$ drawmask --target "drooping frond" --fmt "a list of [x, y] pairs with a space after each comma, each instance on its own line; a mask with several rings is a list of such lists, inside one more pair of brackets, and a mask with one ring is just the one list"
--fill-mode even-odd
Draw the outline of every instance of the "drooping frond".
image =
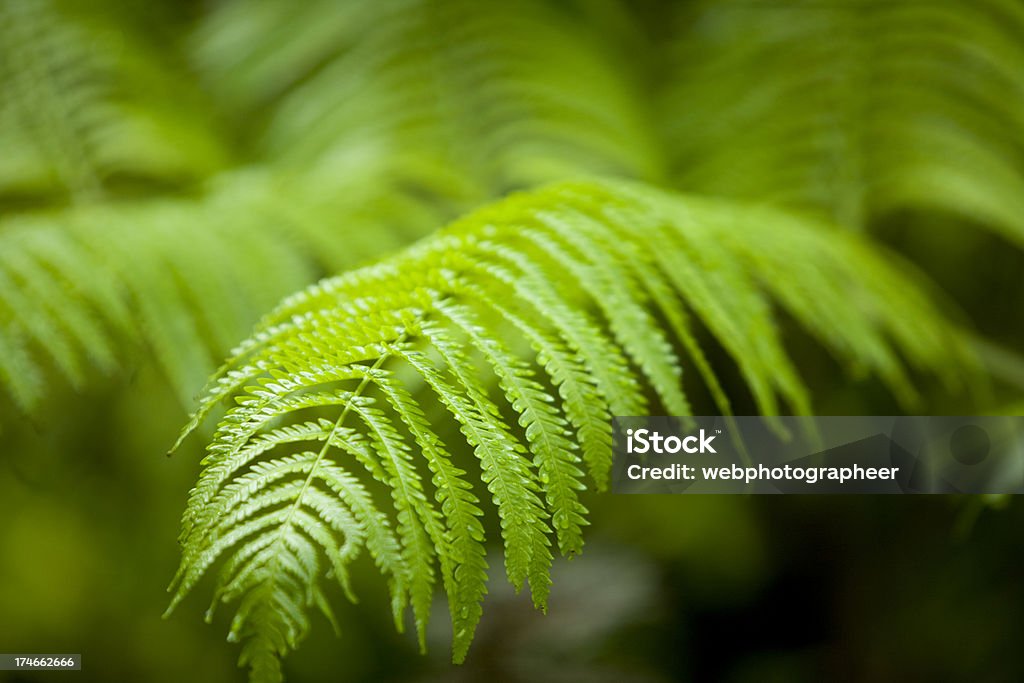
[[[397, 625], [409, 604], [422, 642], [433, 586], [440, 581], [449, 598], [455, 660], [462, 660], [472, 639], [486, 585], [483, 508], [497, 510], [508, 579], [518, 588], [528, 583], [536, 605], [546, 605], [553, 545], [570, 557], [582, 549], [584, 471], [603, 489], [607, 484], [611, 453], [610, 414], [638, 414], [656, 409], [689, 414], [681, 373], [697, 372], [726, 413], [730, 402], [699, 344], [698, 321], [732, 357], [763, 412], [810, 410], [807, 390], [781, 338], [775, 310], [784, 311], [846, 365], [875, 372], [902, 398], [913, 401], [912, 382], [902, 358], [955, 382], [969, 364], [958, 329], [944, 320], [899, 265], [854, 235], [769, 210], [673, 196], [635, 184], [589, 182], [557, 185], [492, 204], [385, 261], [324, 281], [286, 299], [235, 352], [212, 383], [185, 435], [222, 400], [232, 405], [218, 426], [183, 518], [181, 567], [173, 584], [175, 606], [217, 564], [220, 568], [215, 602], [239, 602], [231, 630], [256, 681], [280, 680], [279, 660], [309, 629], [308, 608], [326, 609], [324, 577], [330, 573], [350, 595], [346, 567], [365, 546], [388, 582]], [[491, 506], [473, 493], [473, 482], [483, 482]], [[475, 458], [457, 459], [459, 440], [468, 445]]]
[[895, 209], [937, 209], [968, 218], [1024, 244], [1024, 5], [1014, 0], [933, 0], [856, 0], [777, 2], [754, 0], [717, 0], [684, 7], [680, 13], [663, 111], [673, 158], [673, 174], [684, 190], [771, 201], [790, 206], [815, 209], [834, 221], [855, 228], [865, 228], [872, 218]]
[[[0, 391], [10, 394], [21, 409], [31, 412], [45, 393], [51, 368], [75, 387], [81, 387], [93, 371], [108, 372], [125, 368], [139, 346], [149, 352], [171, 383], [184, 406], [188, 406], [221, 357], [274, 302], [325, 272], [349, 267], [399, 247], [421, 235], [439, 213], [422, 202], [395, 199], [383, 206], [368, 201], [380, 189], [353, 182], [347, 194], [333, 195], [322, 179], [310, 176], [287, 177], [259, 170], [219, 178], [200, 197], [85, 204], [74, 208], [13, 215], [0, 220], [0, 349]], [[322, 218], [329, 215], [346, 216], [345, 224]]]

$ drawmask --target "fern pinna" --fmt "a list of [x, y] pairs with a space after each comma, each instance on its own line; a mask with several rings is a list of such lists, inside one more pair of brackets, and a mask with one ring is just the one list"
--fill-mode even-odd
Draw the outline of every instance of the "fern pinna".
[[[481, 480], [499, 517], [507, 577], [517, 589], [528, 583], [536, 607], [545, 608], [554, 546], [568, 557], [581, 552], [587, 511], [580, 499], [586, 471], [597, 490], [609, 483], [611, 414], [691, 413], [681, 380], [684, 364], [697, 372], [725, 414], [730, 402], [700, 344], [693, 315], [733, 358], [762, 412], [809, 411], [807, 391], [780, 338], [772, 303], [793, 317], [849, 368], [875, 372], [908, 402], [915, 398], [901, 356], [954, 382], [967, 362], [958, 330], [945, 321], [899, 265], [853, 236], [772, 211], [670, 195], [638, 185], [592, 181], [555, 185], [486, 207], [392, 258], [323, 282], [285, 300], [230, 357], [182, 437], [193, 431], [222, 400], [233, 403], [218, 426], [183, 519], [183, 561], [173, 584], [172, 609], [216, 563], [220, 565], [213, 603], [238, 602], [229, 637], [243, 642], [241, 659], [258, 682], [281, 679], [280, 659], [309, 629], [307, 611], [313, 606], [331, 615], [323, 578], [332, 576], [351, 599], [348, 564], [367, 551], [386, 580], [397, 627], [410, 604], [422, 648], [435, 584], [441, 583], [449, 599], [455, 661], [466, 657], [487, 588], [484, 507], [473, 482]], [[448, 414], [476, 459], [463, 464], [443, 422], [427, 415]], [[390, 504], [374, 492], [389, 491]]]

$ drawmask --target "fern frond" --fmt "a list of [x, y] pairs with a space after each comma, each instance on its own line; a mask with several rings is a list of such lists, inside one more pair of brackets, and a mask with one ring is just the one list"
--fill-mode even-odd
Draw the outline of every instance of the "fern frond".
[[937, 1], [933, 2], [853, 0], [780, 3], [743, 0], [720, 0], [683, 7], [672, 42], [671, 75], [663, 104], [675, 179], [687, 190], [763, 200], [814, 211], [853, 228], [867, 228], [872, 218], [899, 209], [937, 209], [972, 219], [1020, 244], [1024, 241], [1024, 157], [1020, 142], [1024, 134], [1024, 8], [1017, 0]]
[[[315, 272], [297, 253], [289, 237], [278, 230], [251, 233], [241, 224], [225, 219], [224, 208], [198, 201], [182, 202], [153, 201], [118, 205], [96, 204], [69, 210], [14, 216], [0, 222], [0, 336], [6, 345], [21, 349], [22, 369], [1, 383], [30, 412], [45, 392], [45, 383], [31, 379], [50, 376], [49, 368], [80, 387], [92, 368], [104, 373], [131, 366], [134, 348], [148, 345], [186, 404], [212, 367], [212, 353], [228, 347], [281, 293], [300, 285]], [[225, 259], [219, 256], [229, 249], [242, 259]]]
[[[328, 270], [351, 266], [411, 241], [442, 215], [415, 201], [373, 201], [368, 194], [373, 178], [349, 185], [350, 192], [338, 196], [316, 176], [288, 177], [269, 171], [252, 170], [218, 178], [201, 197], [99, 203], [0, 217], [0, 343], [12, 351], [0, 364], [0, 388], [10, 394], [24, 411], [31, 412], [48, 389], [53, 369], [77, 389], [93, 372], [108, 373], [130, 367], [140, 347], [152, 356], [171, 383], [184, 407], [192, 404], [195, 393], [223, 355], [273, 303]], [[321, 215], [346, 215], [346, 227], [322, 220]], [[343, 229], [353, 239], [330, 237]], [[389, 192], [391, 188], [383, 181], [377, 191]]]
[[160, 190], [199, 181], [222, 166], [226, 157], [198, 91], [162, 58], [159, 50], [139, 39], [138, 31], [127, 30], [115, 4], [91, 3], [87, 14], [79, 4], [62, 0], [8, 0], [0, 5], [0, 81], [4, 93], [0, 106], [0, 201], [34, 202], [92, 198], [141, 185]]
[[257, 120], [253, 136], [265, 156], [305, 167], [320, 164], [338, 174], [364, 172], [368, 165], [381, 164], [386, 175], [403, 178], [437, 196], [487, 200], [512, 188], [529, 187], [584, 170], [653, 180], [661, 173], [660, 156], [641, 107], [642, 100], [622, 64], [607, 56], [599, 39], [580, 21], [543, 1], [527, 0], [512, 4], [448, 0], [358, 0], [342, 3], [319, 1], [296, 6], [284, 0], [262, 2], [258, 10], [245, 1], [225, 2], [200, 25], [193, 42], [196, 67], [245, 120]]
[[[175, 606], [217, 562], [222, 565], [214, 601], [239, 602], [231, 633], [245, 641], [242, 660], [257, 681], [280, 680], [277, 659], [309, 629], [309, 608], [323, 609], [322, 575], [326, 566], [350, 596], [346, 568], [364, 543], [390, 583], [397, 624], [410, 603], [421, 642], [436, 573], [449, 597], [455, 661], [465, 658], [486, 592], [483, 504], [472, 491], [477, 479], [486, 487], [501, 526], [507, 578], [517, 589], [528, 583], [537, 607], [547, 604], [553, 543], [570, 557], [582, 549], [584, 470], [604, 489], [611, 461], [609, 415], [645, 412], [654, 396], [662, 409], [689, 411], [680, 376], [689, 359], [723, 410], [731, 405], [715, 368], [700, 348], [696, 320], [732, 355], [762, 409], [810, 410], [806, 388], [782, 343], [775, 309], [785, 311], [847, 366], [874, 372], [904, 398], [912, 397], [912, 378], [900, 359], [911, 356], [920, 369], [956, 379], [972, 366], [961, 332], [930, 304], [913, 275], [854, 235], [771, 210], [671, 195], [639, 185], [594, 181], [556, 185], [491, 205], [385, 261], [326, 280], [286, 299], [235, 352], [215, 378], [186, 435], [221, 401], [233, 403], [218, 427], [183, 519], [181, 567], [173, 585]], [[462, 463], [451, 439], [465, 441], [475, 457]], [[426, 414], [450, 414], [448, 427]]]

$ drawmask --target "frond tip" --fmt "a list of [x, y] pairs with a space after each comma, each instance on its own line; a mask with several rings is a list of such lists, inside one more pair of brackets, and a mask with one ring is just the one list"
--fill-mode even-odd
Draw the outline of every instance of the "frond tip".
[[684, 364], [695, 368], [724, 413], [731, 411], [728, 397], [699, 346], [696, 319], [732, 357], [761, 412], [809, 411], [808, 391], [784, 348], [772, 305], [784, 310], [846, 365], [875, 372], [907, 401], [914, 396], [902, 358], [954, 378], [965, 361], [960, 337], [894, 262], [854, 236], [761, 208], [672, 196], [634, 184], [596, 182], [561, 184], [507, 199], [471, 215], [388, 260], [317, 284], [289, 298], [265, 319], [216, 376], [186, 434], [223, 400], [232, 404], [216, 431], [183, 519], [181, 566], [173, 585], [175, 606], [214, 564], [221, 564], [214, 602], [240, 602], [231, 628], [257, 681], [280, 679], [279, 659], [306, 634], [310, 606], [329, 611], [321, 578], [332, 575], [350, 597], [348, 566], [365, 548], [387, 581], [397, 626], [410, 604], [421, 644], [437, 579], [449, 597], [455, 661], [464, 659], [478, 621], [487, 580], [483, 488], [498, 513], [508, 579], [518, 588], [528, 583], [536, 606], [545, 607], [554, 546], [569, 557], [581, 551], [587, 511], [580, 499], [586, 471], [600, 490], [607, 486], [611, 456], [609, 415], [646, 414], [653, 399], [668, 413], [688, 414], [691, 408], [681, 382]]

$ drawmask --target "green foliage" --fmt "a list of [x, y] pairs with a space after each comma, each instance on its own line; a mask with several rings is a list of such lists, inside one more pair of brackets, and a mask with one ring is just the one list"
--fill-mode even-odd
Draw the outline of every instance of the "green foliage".
[[[627, 82], [587, 34], [540, 2], [495, 11], [468, 2], [311, 3], [297, 13], [292, 3], [227, 2], [205, 18], [190, 46], [203, 85], [221, 98], [207, 103], [172, 60], [158, 60], [150, 47], [110, 38], [134, 35], [117, 3], [99, 5], [81, 22], [76, 5], [55, 0], [17, 0], [0, 9], [5, 89], [0, 135], [11, 135], [0, 168], [0, 384], [20, 408], [31, 413], [47, 393], [54, 371], [78, 389], [86, 385], [90, 367], [108, 373], [131, 366], [129, 350], [141, 346], [158, 361], [185, 407], [223, 354], [275, 300], [319, 276], [394, 250], [462, 211], [507, 189], [563, 177], [574, 168], [650, 176], [651, 144]], [[245, 150], [233, 168], [211, 175], [230, 154], [214, 110], [221, 107], [229, 117], [250, 122], [234, 145]], [[27, 202], [44, 210], [28, 213], [1, 211]], [[470, 55], [482, 55], [476, 72], [464, 69]], [[538, 44], [521, 36], [545, 36]]]
[[288, 165], [329, 167], [334, 173], [364, 173], [381, 164], [389, 175], [441, 195], [456, 193], [481, 202], [511, 188], [529, 187], [584, 170], [649, 179], [660, 173], [656, 148], [636, 85], [629, 79], [628, 64], [619, 64], [577, 18], [542, 0], [524, 0], [514, 3], [481, 3], [470, 0], [350, 0], [342, 4], [326, 0], [296, 4], [279, 0], [254, 5], [244, 0], [228, 0], [205, 18], [194, 39], [194, 55], [210, 87], [222, 92], [230, 110], [256, 122], [258, 152]]
[[[674, 196], [635, 185], [595, 182], [556, 185], [488, 206], [388, 260], [319, 283], [284, 301], [236, 350], [211, 386], [183, 438], [222, 400], [233, 404], [217, 427], [183, 521], [183, 557], [172, 607], [219, 561], [221, 567], [214, 602], [239, 602], [230, 637], [244, 641], [242, 661], [252, 667], [254, 680], [280, 680], [276, 659], [294, 647], [309, 628], [307, 608], [327, 610], [321, 578], [327, 568], [351, 597], [347, 566], [365, 546], [388, 582], [397, 627], [410, 603], [422, 646], [434, 587], [439, 578], [449, 598], [455, 661], [465, 658], [486, 589], [483, 512], [472, 480], [482, 480], [500, 519], [507, 578], [518, 589], [528, 582], [536, 606], [546, 607], [553, 542], [568, 557], [582, 550], [584, 469], [605, 489], [611, 458], [609, 414], [645, 413], [652, 399], [671, 414], [691, 414], [681, 383], [683, 351], [730, 408], [679, 304], [685, 302], [741, 369], [763, 411], [809, 411], [809, 398], [778, 334], [774, 305], [796, 319], [844, 364], [878, 373], [900, 396], [913, 400], [900, 356], [955, 383], [967, 365], [960, 334], [935, 311], [897, 263], [846, 234], [766, 209]], [[450, 454], [463, 449], [444, 437], [443, 420], [425, 418], [439, 407], [447, 411], [476, 457], [476, 465], [461, 464]], [[390, 507], [369, 492], [373, 480], [391, 495]], [[657, 316], [673, 321], [666, 332]]]
[[[652, 6], [635, 14], [612, 3], [570, 9], [535, 0], [514, 5], [404, 0], [294, 3], [227, 0], [203, 15], [183, 46], [152, 26], [160, 21], [116, 0], [82, 6], [63, 0], [11, 0], [0, 7], [0, 77], [5, 95], [0, 106], [0, 284], [7, 294], [0, 301], [0, 384], [22, 409], [32, 411], [47, 394], [53, 370], [77, 388], [87, 385], [90, 365], [106, 373], [124, 368], [131, 349], [141, 346], [158, 360], [183, 403], [189, 403], [199, 379], [272, 301], [314, 278], [392, 251], [469, 208], [506, 192], [584, 172], [672, 182], [687, 190], [757, 199], [813, 211], [847, 226], [875, 227], [874, 218], [896, 210], [947, 210], [1019, 240], [1024, 179], [1019, 166], [1022, 10], [1011, 0], [964, 3], [864, 2], [769, 4], [724, 1]], [[196, 265], [221, 262], [219, 275]]]
[[[175, 604], [217, 565], [215, 600], [239, 604], [231, 632], [258, 681], [279, 678], [279, 660], [309, 629], [308, 608], [330, 612], [328, 575], [351, 597], [350, 563], [368, 554], [386, 580], [397, 626], [410, 606], [421, 644], [436, 584], [449, 595], [455, 660], [466, 657], [486, 591], [487, 508], [496, 510], [509, 580], [545, 606], [554, 550], [571, 557], [582, 550], [583, 489], [607, 487], [611, 414], [692, 413], [691, 373], [724, 415], [746, 394], [764, 415], [810, 412], [813, 393], [791, 357], [791, 321], [853, 376], [876, 375], [909, 408], [917, 404], [912, 369], [938, 373], [955, 392], [960, 369], [972, 366], [959, 330], [935, 310], [935, 293], [908, 264], [835, 226], [878, 231], [886, 217], [928, 218], [936, 209], [1020, 243], [1023, 234], [1022, 122], [1024, 9], [1014, 0], [772, 3], [724, 0], [672, 3], [428, 0], [223, 0], [200, 12], [191, 3], [47, 0], [5, 0], [0, 12], [0, 389], [30, 414], [66, 382], [78, 391], [151, 355], [184, 406], [226, 351], [280, 298], [323, 276], [392, 255], [288, 297], [233, 354], [205, 395], [189, 432], [223, 401], [236, 400], [218, 426], [186, 512]], [[510, 192], [595, 173], [612, 180], [557, 185], [488, 205]], [[794, 213], [670, 193], [671, 189], [762, 202]], [[402, 252], [415, 239], [480, 205], [489, 206]], [[987, 363], [1015, 369], [1014, 355], [983, 346]], [[181, 41], [163, 25], [175, 22], [189, 31]]]
[[757, 199], [814, 210], [843, 225], [864, 230], [876, 216], [897, 210], [932, 208], [973, 219], [1019, 243], [1024, 239], [1024, 149], [1024, 78], [1024, 6], [1016, 0], [955, 0], [878, 2], [874, 0], [798, 1], [785, 4], [744, 0], [719, 0], [681, 5], [676, 17], [681, 28], [670, 40], [672, 73], [663, 101], [667, 135], [671, 140], [673, 174], [682, 186], [698, 191]]
[[[326, 196], [327, 188], [310, 178], [288, 178], [257, 170], [218, 178], [202, 196], [82, 204], [70, 209], [0, 217], [0, 349], [0, 381], [25, 411], [32, 411], [46, 394], [51, 367], [78, 389], [86, 384], [90, 368], [108, 372], [132, 366], [132, 349], [140, 347], [157, 359], [184, 407], [192, 403], [197, 388], [216, 367], [215, 362], [280, 296], [316, 278], [327, 267], [364, 260], [384, 249], [394, 248], [418, 234], [417, 223], [433, 213], [414, 202], [397, 201], [388, 207], [362, 210], [363, 195], [353, 186], [350, 196]], [[320, 221], [319, 216], [348, 215], [346, 224], [360, 228], [351, 240], [331, 241], [329, 231], [342, 221]]]
[[211, 128], [196, 88], [161, 57], [161, 52], [140, 38], [139, 31], [125, 31], [131, 24], [117, 16], [117, 7], [108, 2], [93, 3], [88, 13], [77, 3], [60, 0], [16, 0], [0, 4], [0, 79], [4, 94], [0, 104], [0, 201], [36, 204], [55, 200], [87, 200], [147, 188], [177, 187], [209, 175], [225, 162], [226, 152]]

